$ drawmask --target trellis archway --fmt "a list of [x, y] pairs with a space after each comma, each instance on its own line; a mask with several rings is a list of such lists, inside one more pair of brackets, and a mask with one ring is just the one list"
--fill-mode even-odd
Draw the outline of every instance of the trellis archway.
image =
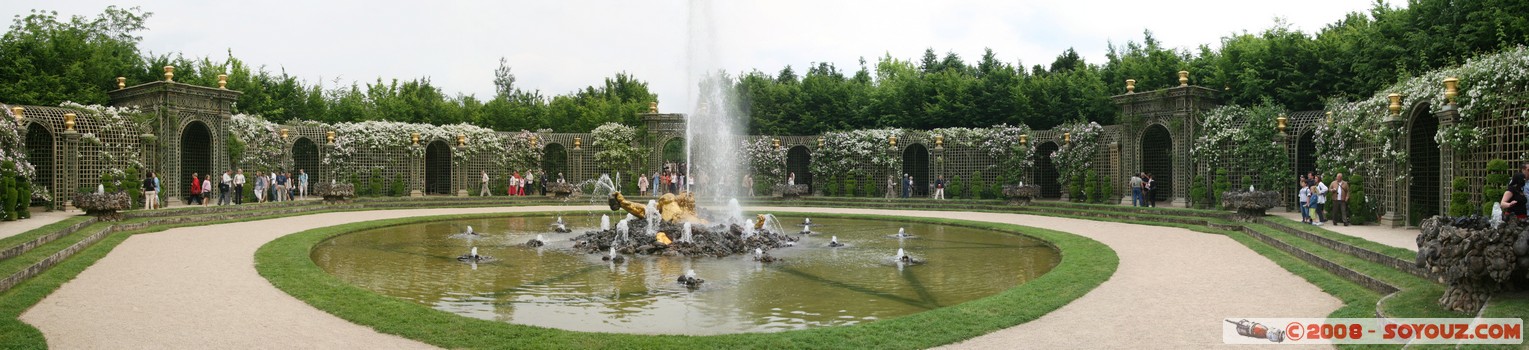
[[1442, 185], [1441, 172], [1441, 153], [1434, 137], [1438, 130], [1438, 119], [1429, 113], [1428, 104], [1424, 103], [1414, 109], [1409, 121], [1407, 143], [1408, 157], [1410, 166], [1407, 197], [1409, 225], [1416, 225], [1424, 219], [1440, 214], [1440, 194]]
[[562, 144], [556, 143], [551, 143], [544, 146], [541, 168], [548, 181], [556, 181], [558, 175], [563, 174], [567, 171], [568, 155], [566, 148]]
[[[191, 121], [185, 125], [181, 132], [180, 149], [180, 174], [178, 174], [179, 184], [185, 184], [189, 187], [193, 173], [208, 175], [213, 174], [213, 159], [212, 140], [210, 130], [207, 125], [199, 121]], [[182, 190], [183, 195], [190, 193]]]
[[54, 153], [54, 135], [40, 123], [31, 123], [27, 126], [26, 143], [26, 152], [28, 160], [35, 168], [36, 172], [34, 178], [30, 179], [34, 185], [46, 188], [53, 193], [58, 193], [53, 187], [54, 171], [53, 167]]
[[447, 143], [441, 140], [437, 140], [432, 142], [427, 146], [425, 164], [425, 188], [427, 194], [434, 194], [449, 195], [451, 190], [451, 150]]
[[795, 183], [809, 185], [808, 193], [812, 193], [812, 174], [810, 170], [811, 156], [810, 151], [804, 146], [799, 145], [791, 148], [788, 152], [786, 162], [787, 175], [794, 173], [796, 176]]
[[916, 143], [905, 148], [903, 155], [903, 164], [902, 173], [913, 176], [913, 186], [910, 192], [912, 197], [928, 197], [928, 188], [930, 168], [929, 161], [929, 152], [926, 147], [921, 144]]
[[1151, 174], [1153, 181], [1152, 199], [1159, 201], [1167, 201], [1172, 199], [1173, 187], [1173, 145], [1171, 135], [1166, 127], [1161, 124], [1154, 124], [1146, 129], [1142, 137], [1140, 158], [1143, 171]]
[[664, 163], [673, 162], [677, 163], [685, 161], [686, 151], [684, 138], [675, 138], [668, 139], [663, 146], [661, 156], [661, 161]]
[[1316, 149], [1314, 141], [1314, 131], [1306, 131], [1297, 138], [1296, 157], [1295, 161], [1296, 165], [1295, 174], [1301, 174], [1316, 171]]
[[1055, 152], [1060, 148], [1056, 142], [1046, 142], [1037, 146], [1037, 158], [1035, 163], [1036, 171], [1036, 183], [1041, 187], [1041, 198], [1055, 199], [1061, 197], [1061, 187], [1058, 182], [1059, 178], [1059, 173], [1051, 156]]
[[291, 152], [292, 156], [294, 169], [291, 171], [294, 176], [299, 176], [300, 173], [307, 173], [310, 177], [310, 182], [315, 181], [314, 176], [318, 173], [320, 164], [320, 157], [317, 145], [307, 137], [299, 137], [293, 144]]

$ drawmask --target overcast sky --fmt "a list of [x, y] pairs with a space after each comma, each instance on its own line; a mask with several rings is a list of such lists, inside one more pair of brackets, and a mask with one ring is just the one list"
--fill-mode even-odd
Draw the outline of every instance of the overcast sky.
[[1368, 11], [1372, 0], [1290, 0], [1270, 1], [1208, 0], [922, 1], [843, 1], [815, 0], [724, 1], [693, 7], [690, 0], [636, 1], [234, 1], [106, 1], [8, 0], [0, 3], [0, 14], [26, 14], [29, 9], [55, 10], [62, 16], [97, 14], [108, 5], [137, 6], [152, 13], [140, 48], [153, 53], [179, 52], [189, 57], [224, 57], [227, 51], [247, 62], [333, 86], [332, 81], [427, 78], [450, 94], [473, 94], [485, 100], [493, 95], [493, 73], [501, 56], [509, 60], [521, 88], [539, 90], [548, 95], [568, 93], [623, 71], [649, 83], [665, 112], [688, 112], [687, 66], [691, 28], [691, 14], [710, 12], [714, 47], [700, 50], [728, 72], [758, 70], [773, 73], [788, 64], [802, 72], [813, 62], [830, 62], [852, 74], [862, 56], [871, 62], [883, 55], [916, 60], [926, 48], [955, 52], [968, 62], [975, 62], [987, 47], [1009, 63], [1048, 64], [1062, 51], [1072, 46], [1090, 63], [1102, 63], [1108, 42], [1140, 41], [1145, 29], [1169, 47], [1193, 48], [1203, 44], [1218, 45], [1220, 37], [1243, 31], [1257, 32], [1272, 26], [1277, 17], [1310, 34], [1354, 11]]

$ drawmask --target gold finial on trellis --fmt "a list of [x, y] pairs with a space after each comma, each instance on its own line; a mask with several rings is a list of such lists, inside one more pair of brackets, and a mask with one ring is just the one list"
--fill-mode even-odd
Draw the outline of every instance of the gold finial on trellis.
[[1188, 77], [1189, 73], [1188, 71], [1179, 71], [1178, 74], [1179, 76], [1178, 81], [1180, 82], [1180, 86], [1187, 86], [1189, 79]]
[[419, 146], [420, 134], [416, 132], [411, 134], [411, 144], [415, 146]]
[[1390, 115], [1394, 118], [1399, 117], [1402, 106], [1401, 105], [1401, 95], [1397, 93], [1392, 93], [1387, 95], [1390, 102], [1389, 107]]
[[1449, 77], [1445, 79], [1444, 78], [1443, 82], [1445, 86], [1445, 96], [1448, 103], [1452, 105], [1455, 104], [1458, 93], [1458, 84], [1459, 80], [1454, 77]]
[[219, 74], [218, 77], [218, 83], [219, 89], [228, 89], [226, 88], [227, 82], [227, 77], [229, 77], [225, 74]]
[[889, 142], [890, 146], [895, 147], [897, 146], [897, 139], [896, 135], [893, 135], [889, 136]]
[[335, 139], [335, 132], [333, 131], [327, 131], [326, 134], [326, 139], [329, 144], [333, 144]]
[[1020, 134], [1019, 137], [1020, 144], [1023, 145], [1027, 144], [1028, 134]]
[[1134, 93], [1135, 86], [1136, 80], [1134, 79], [1126, 79], [1126, 85], [1127, 93], [1129, 94]]
[[163, 67], [165, 80], [167, 82], [173, 82], [174, 73], [173, 72], [175, 68], [174, 66], [168, 66], [168, 65]]
[[126, 78], [125, 77], [119, 76], [120, 77], [116, 77], [117, 87], [119, 90], [125, 88], [125, 82]]
[[287, 139], [289, 136], [289, 129], [287, 128], [281, 128], [280, 131], [280, 135], [283, 140]]
[[1282, 134], [1284, 134], [1287, 127], [1287, 122], [1288, 118], [1282, 114], [1276, 118], [1278, 131]]
[[937, 134], [933, 136], [935, 137], [936, 148], [943, 148], [943, 135]]
[[577, 150], [581, 149], [582, 143], [582, 138], [580, 137], [575, 137], [574, 140], [574, 149]]
[[11, 107], [11, 111], [18, 125], [22, 124], [24, 120], [24, 107]]
[[823, 148], [825, 145], [826, 138], [820, 136], [817, 141], [818, 148]]
[[1069, 130], [1069, 132], [1064, 132], [1064, 143], [1070, 144], [1071, 135]]
[[465, 146], [466, 138], [465, 140], [465, 135], [459, 134], [457, 137], [458, 145], [461, 146]]
[[536, 148], [538, 144], [538, 136], [533, 134], [530, 138], [530, 144], [532, 148]]
[[76, 115], [72, 113], [67, 113], [64, 115], [65, 121], [66, 131], [72, 131], [74, 130]]
[[1325, 111], [1326, 121], [1327, 125], [1330, 126], [1332, 125], [1334, 121], [1333, 114], [1331, 111], [1327, 111], [1326, 113]]
[[649, 103], [649, 113], [656, 114], [658, 113], [658, 103], [655, 101]]
[[773, 140], [772, 138], [772, 144], [775, 149], [780, 149], [781, 147], [780, 141], [778, 138], [774, 138]]

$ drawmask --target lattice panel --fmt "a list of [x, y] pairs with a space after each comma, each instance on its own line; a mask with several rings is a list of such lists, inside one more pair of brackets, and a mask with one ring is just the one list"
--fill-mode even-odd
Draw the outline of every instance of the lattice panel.
[[[1507, 173], [1510, 177], [1529, 157], [1525, 153], [1529, 148], [1525, 143], [1529, 138], [1529, 128], [1524, 127], [1529, 121], [1529, 93], [1522, 92], [1511, 94], [1518, 97], [1507, 99], [1514, 102], [1497, 111], [1489, 111], [1477, 117], [1472, 124], [1484, 130], [1484, 145], [1468, 152], [1457, 152], [1460, 156], [1454, 158], [1454, 165], [1442, 168], [1455, 177], [1463, 177], [1469, 181], [1472, 200], [1480, 208], [1480, 203], [1496, 202], [1500, 197], [1485, 198], [1482, 190], [1490, 188], [1500, 191], [1506, 190], [1506, 184], [1486, 184], [1486, 163], [1493, 159], [1501, 159], [1507, 161], [1510, 168]], [[1451, 191], [1446, 188], [1446, 193]]]

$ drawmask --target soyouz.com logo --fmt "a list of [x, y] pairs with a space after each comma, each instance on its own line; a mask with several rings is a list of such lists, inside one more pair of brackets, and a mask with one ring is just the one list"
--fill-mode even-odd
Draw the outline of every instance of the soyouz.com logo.
[[1404, 318], [1398, 319], [1356, 318], [1227, 318], [1222, 321], [1223, 343], [1232, 344], [1523, 344], [1523, 318]]

